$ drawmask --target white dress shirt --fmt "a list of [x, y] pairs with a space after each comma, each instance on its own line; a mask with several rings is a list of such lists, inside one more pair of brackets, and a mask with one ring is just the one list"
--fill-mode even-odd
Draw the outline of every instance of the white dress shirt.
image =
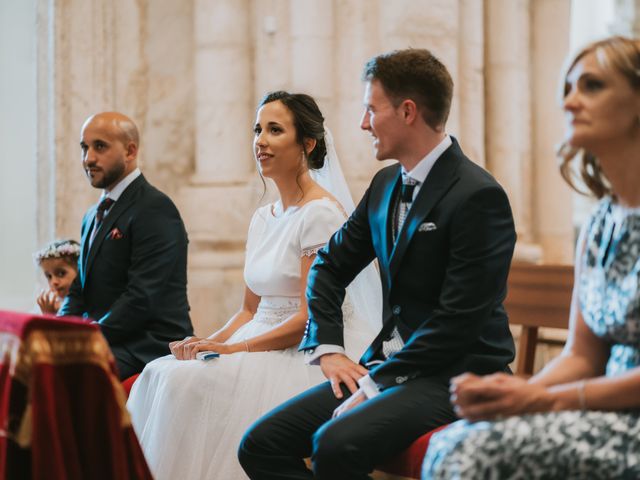
[[[115, 202], [119, 199], [122, 194], [126, 189], [141, 173], [140, 169], [136, 168], [113, 187], [110, 191], [105, 189], [100, 198], [98, 204], [107, 197], [111, 199]], [[96, 226], [94, 221], [91, 234], [89, 246], [93, 243], [94, 238], [96, 234]], [[107, 216], [113, 205], [109, 209], [105, 210], [103, 220]]]

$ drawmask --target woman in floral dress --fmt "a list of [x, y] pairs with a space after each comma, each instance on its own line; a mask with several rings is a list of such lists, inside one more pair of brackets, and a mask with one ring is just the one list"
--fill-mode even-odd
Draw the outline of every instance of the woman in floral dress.
[[563, 176], [573, 188], [575, 178], [570, 163], [577, 159], [583, 183], [600, 201], [582, 231], [577, 245], [574, 293], [571, 308], [569, 338], [562, 354], [531, 380], [500, 374], [483, 377], [466, 374], [452, 380], [452, 401], [461, 420], [434, 436], [425, 459], [422, 479], [467, 479], [602, 478], [639, 479], [640, 473], [640, 41], [621, 37], [613, 37], [588, 45], [570, 60], [564, 82], [563, 103], [567, 124], [565, 144], [561, 150]]

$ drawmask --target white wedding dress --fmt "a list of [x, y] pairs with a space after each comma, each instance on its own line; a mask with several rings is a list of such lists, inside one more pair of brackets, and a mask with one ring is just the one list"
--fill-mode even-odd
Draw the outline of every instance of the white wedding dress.
[[[131, 413], [133, 424], [152, 472], [157, 479], [185, 480], [246, 478], [236, 458], [236, 450], [243, 434], [252, 423], [265, 413], [295, 395], [324, 380], [319, 367], [306, 365], [297, 345], [285, 350], [231, 354], [209, 361], [178, 361], [171, 355], [156, 360], [148, 364], [134, 385], [127, 405]], [[311, 201], [301, 207], [290, 208], [283, 212], [280, 203], [259, 208], [254, 214], [249, 229], [244, 274], [246, 285], [261, 298], [257, 312], [253, 319], [236, 331], [227, 343], [232, 343], [260, 335], [282, 322], [299, 309], [301, 283], [300, 260], [302, 255], [313, 255], [345, 221], [345, 215], [339, 206], [331, 200], [325, 198]], [[347, 295], [344, 308], [345, 346], [348, 356], [357, 361], [376, 333], [366, 320], [357, 318]]]

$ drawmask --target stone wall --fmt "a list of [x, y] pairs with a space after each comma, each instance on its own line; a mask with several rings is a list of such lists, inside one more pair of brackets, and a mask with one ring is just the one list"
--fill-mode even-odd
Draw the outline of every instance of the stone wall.
[[[242, 269], [246, 231], [253, 209], [273, 196], [272, 190], [262, 199], [263, 187], [255, 169], [251, 148], [255, 104], [266, 91], [277, 89], [308, 92], [317, 98], [333, 134], [354, 197], [359, 199], [374, 172], [382, 165], [373, 159], [370, 137], [359, 130], [363, 90], [360, 74], [364, 62], [374, 54], [395, 48], [428, 47], [449, 67], [455, 82], [455, 96], [448, 128], [472, 159], [492, 171], [507, 190], [512, 202], [519, 236], [518, 256], [535, 260], [571, 261], [573, 238], [569, 193], [557, 176], [553, 147], [561, 137], [561, 113], [552, 95], [560, 64], [567, 50], [570, 0], [197, 0], [176, 2], [169, 0], [62, 0], [39, 3], [40, 29], [38, 71], [38, 163], [41, 167], [38, 225], [41, 242], [52, 235], [78, 237], [81, 216], [98, 195], [82, 176], [78, 145], [80, 125], [89, 114], [103, 110], [121, 110], [136, 119], [142, 131], [141, 167], [148, 178], [176, 200], [190, 233], [189, 291], [197, 333], [206, 334], [222, 323], [239, 306], [242, 295]], [[53, 186], [44, 180], [47, 167], [57, 179]], [[52, 198], [56, 208], [43, 208]]]

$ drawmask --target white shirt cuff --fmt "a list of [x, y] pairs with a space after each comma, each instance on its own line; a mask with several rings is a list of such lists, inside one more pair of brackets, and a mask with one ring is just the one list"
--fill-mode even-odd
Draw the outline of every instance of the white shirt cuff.
[[338, 345], [326, 344], [324, 345], [320, 345], [314, 349], [305, 350], [304, 355], [305, 360], [305, 364], [310, 365], [319, 365], [319, 358], [323, 355], [331, 353], [337, 353], [346, 354], [344, 347]]
[[369, 375], [365, 375], [364, 377], [360, 378], [357, 382], [360, 387], [363, 391], [367, 397], [369, 399], [373, 398], [379, 394], [381, 394], [376, 384], [373, 380]]

